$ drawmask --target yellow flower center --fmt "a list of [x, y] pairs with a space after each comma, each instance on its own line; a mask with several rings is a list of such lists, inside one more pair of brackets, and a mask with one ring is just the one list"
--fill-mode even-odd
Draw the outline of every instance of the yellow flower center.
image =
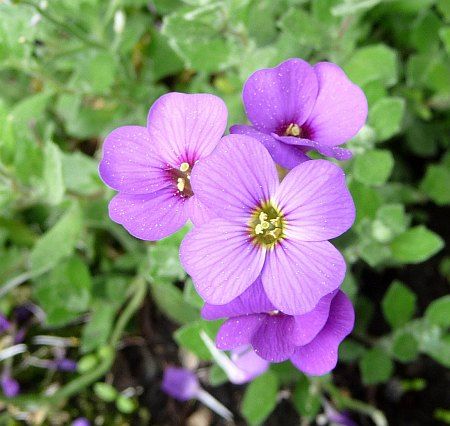
[[302, 131], [301, 127], [298, 124], [292, 123], [286, 128], [284, 135], [287, 136], [292, 136], [297, 137], [301, 136]]
[[267, 248], [271, 248], [284, 238], [284, 233], [285, 221], [280, 210], [274, 206], [270, 201], [255, 210], [251, 217], [249, 225], [250, 229], [250, 234], [254, 242]]
[[186, 162], [182, 162], [178, 170], [174, 168], [172, 172], [176, 186], [177, 190], [182, 197], [189, 197], [193, 195], [193, 192], [190, 184], [190, 180], [191, 166]]

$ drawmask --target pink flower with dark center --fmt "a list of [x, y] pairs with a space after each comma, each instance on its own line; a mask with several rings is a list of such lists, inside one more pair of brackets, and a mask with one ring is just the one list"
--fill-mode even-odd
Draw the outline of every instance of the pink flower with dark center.
[[243, 101], [247, 116], [252, 125], [235, 125], [230, 129], [231, 133], [243, 134], [255, 137], [267, 148], [275, 161], [283, 167], [291, 169], [300, 163], [309, 159], [306, 154], [309, 150], [315, 150], [324, 155], [342, 160], [351, 158], [351, 152], [338, 146], [355, 136], [365, 123], [368, 110], [367, 100], [361, 89], [350, 81], [341, 68], [335, 64], [321, 61], [313, 66], [301, 59], [290, 59], [273, 68], [258, 70], [249, 77], [244, 86], [243, 93]]
[[314, 309], [306, 314], [292, 316], [277, 310], [265, 294], [261, 281], [259, 279], [241, 295], [226, 305], [216, 305], [206, 304], [201, 312], [204, 319], [212, 320], [229, 317], [221, 327], [216, 338], [216, 344], [219, 349], [228, 350], [250, 344], [258, 356], [270, 362], [281, 362], [289, 359], [299, 369], [308, 375], [322, 375], [327, 373], [335, 367], [338, 357], [338, 347], [341, 342], [353, 329], [354, 321], [354, 311], [351, 303], [345, 294], [340, 291], [335, 291], [322, 298]]
[[314, 160], [302, 163], [292, 170], [280, 184], [275, 165], [268, 151], [257, 140], [241, 135], [230, 135], [223, 138], [214, 152], [197, 164], [191, 176], [191, 182], [194, 193], [204, 205], [215, 213], [217, 217], [200, 226], [196, 227], [187, 234], [180, 247], [180, 256], [182, 264], [191, 277], [198, 292], [206, 302], [217, 305], [226, 304], [241, 294], [260, 276], [265, 291], [274, 308], [292, 315], [303, 314], [313, 309], [321, 298], [339, 287], [345, 275], [346, 265], [340, 252], [327, 240], [339, 236], [352, 225], [355, 215], [354, 203], [346, 186], [344, 172], [330, 161]]
[[149, 111], [147, 127], [135, 126], [126, 126], [118, 128], [108, 135], [103, 146], [103, 156], [99, 168], [100, 175], [104, 183], [119, 192], [109, 204], [109, 213], [112, 220], [122, 225], [135, 237], [146, 240], [158, 240], [178, 231], [189, 219], [195, 224], [200, 224], [211, 217], [211, 211], [199, 202], [192, 189], [190, 182], [190, 177], [197, 161], [213, 151], [225, 130], [227, 122], [227, 113], [226, 106], [220, 98], [207, 94], [193, 94], [169, 93], [159, 98]]

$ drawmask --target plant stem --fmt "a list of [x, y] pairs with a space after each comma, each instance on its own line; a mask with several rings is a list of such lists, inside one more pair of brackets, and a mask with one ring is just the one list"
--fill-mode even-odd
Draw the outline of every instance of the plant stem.
[[371, 417], [372, 421], [378, 426], [387, 426], [388, 423], [383, 413], [379, 409], [361, 401], [353, 399], [344, 395], [330, 382], [328, 383], [320, 383], [320, 386], [330, 394], [331, 396], [341, 408], [346, 408], [350, 410], [358, 412]]

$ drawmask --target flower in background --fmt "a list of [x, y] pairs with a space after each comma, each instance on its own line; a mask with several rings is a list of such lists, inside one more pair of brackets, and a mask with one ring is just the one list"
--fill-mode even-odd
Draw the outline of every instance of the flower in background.
[[91, 423], [90, 423], [88, 419], [84, 417], [82, 417], [75, 419], [71, 424], [71, 426], [90, 426]]
[[147, 127], [135, 126], [126, 126], [118, 128], [108, 135], [103, 146], [103, 156], [99, 168], [100, 176], [107, 185], [119, 192], [110, 202], [109, 213], [112, 220], [122, 225], [135, 237], [146, 240], [158, 240], [167, 236], [181, 228], [189, 218], [195, 224], [201, 224], [211, 216], [211, 212], [199, 202], [192, 189], [189, 179], [197, 161], [213, 151], [222, 136], [227, 124], [227, 109], [221, 98], [208, 94], [193, 94], [169, 93], [159, 98], [149, 111]]
[[0, 333], [3, 333], [9, 329], [11, 325], [10, 323], [5, 316], [0, 313]]
[[186, 401], [192, 399], [197, 399], [219, 415], [228, 420], [232, 420], [232, 413], [218, 401], [208, 393], [202, 389], [195, 373], [183, 368], [169, 367], [165, 369], [161, 389], [170, 396], [180, 401]]
[[270, 362], [281, 362], [289, 359], [301, 371], [310, 375], [324, 375], [333, 369], [337, 362], [339, 344], [353, 330], [354, 320], [354, 311], [351, 303], [345, 294], [340, 291], [333, 292], [321, 299], [315, 309], [303, 315], [287, 315], [275, 308], [265, 294], [261, 281], [258, 280], [240, 296], [228, 304], [222, 305], [216, 305], [206, 304], [201, 312], [204, 319], [211, 320], [228, 318], [221, 327], [216, 338], [216, 344], [219, 349], [226, 350], [232, 350], [250, 344], [258, 356]]
[[5, 370], [2, 374], [1, 378], [0, 379], [0, 385], [2, 389], [3, 393], [6, 397], [10, 398], [14, 397], [18, 395], [20, 391], [20, 386], [18, 382], [11, 376], [7, 370]]
[[292, 315], [303, 314], [313, 309], [322, 297], [338, 288], [343, 280], [346, 268], [345, 261], [337, 249], [327, 240], [339, 236], [352, 225], [355, 215], [354, 203], [346, 186], [344, 174], [340, 168], [329, 161], [315, 160], [302, 163], [290, 172], [280, 184], [274, 162], [266, 149], [254, 139], [241, 135], [230, 135], [223, 138], [214, 153], [198, 163], [191, 177], [192, 188], [201, 202], [215, 213], [218, 217], [188, 232], [180, 247], [180, 256], [182, 264], [191, 277], [197, 290], [206, 302], [218, 305], [227, 303], [242, 294], [260, 275], [265, 292], [276, 309]]
[[351, 152], [337, 146], [347, 141], [355, 135], [365, 123], [368, 111], [367, 100], [362, 90], [350, 81], [341, 68], [335, 64], [327, 62], [320, 62], [313, 66], [300, 59], [289, 59], [276, 67], [258, 70], [249, 77], [243, 88], [243, 101], [247, 116], [253, 126], [235, 125], [230, 129], [231, 133], [246, 134], [259, 140], [269, 151], [276, 162], [282, 166], [289, 169], [310, 158], [305, 155], [310, 150], [315, 150], [324, 155], [343, 160], [351, 158]]

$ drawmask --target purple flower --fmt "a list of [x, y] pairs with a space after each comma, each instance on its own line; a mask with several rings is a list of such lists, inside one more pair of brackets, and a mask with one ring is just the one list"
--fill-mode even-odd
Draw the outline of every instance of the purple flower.
[[244, 85], [243, 100], [247, 116], [253, 126], [237, 125], [230, 129], [231, 133], [245, 134], [256, 138], [267, 148], [275, 161], [282, 166], [290, 169], [309, 158], [304, 154], [313, 149], [324, 155], [343, 160], [351, 158], [351, 152], [336, 146], [347, 141], [355, 135], [365, 123], [368, 109], [366, 97], [360, 88], [351, 82], [339, 66], [328, 62], [320, 62], [313, 66], [300, 59], [290, 59], [273, 68], [259, 70], [252, 74]]
[[206, 304], [202, 311], [203, 318], [210, 320], [230, 317], [221, 327], [216, 338], [216, 344], [219, 349], [228, 350], [245, 345], [251, 344], [257, 355], [270, 362], [281, 362], [289, 359], [299, 369], [308, 375], [324, 375], [333, 369], [337, 363], [338, 347], [341, 341], [351, 332], [354, 322], [354, 311], [351, 303], [344, 293], [337, 291], [331, 293], [321, 299], [316, 308], [304, 315], [287, 315], [275, 308], [265, 294], [260, 280], [258, 280], [240, 296], [228, 304], [222, 305], [214, 305]]
[[162, 390], [172, 397], [180, 401], [185, 401], [196, 398], [212, 410], [227, 420], [232, 420], [232, 413], [224, 406], [207, 392], [201, 388], [196, 375], [187, 369], [181, 368], [167, 367], [164, 372], [162, 386]]
[[264, 359], [257, 355], [250, 345], [245, 345], [235, 348], [231, 352], [231, 360], [239, 369], [245, 373], [245, 377], [242, 379], [237, 381], [237, 380], [231, 381], [236, 384], [241, 384], [246, 383], [251, 381], [265, 372], [269, 368], [270, 362]]
[[162, 386], [162, 390], [172, 397], [181, 401], [185, 401], [196, 398], [200, 389], [200, 385], [196, 376], [192, 371], [182, 368], [167, 367], [164, 372]]
[[212, 152], [222, 136], [227, 124], [227, 113], [226, 106], [220, 98], [207, 94], [193, 94], [169, 93], [159, 98], [149, 111], [147, 127], [133, 126], [120, 127], [108, 135], [103, 145], [103, 158], [99, 167], [100, 176], [106, 184], [119, 192], [110, 202], [109, 213], [112, 220], [124, 226], [133, 236], [146, 240], [158, 240], [167, 236], [181, 228], [189, 218], [195, 224], [202, 223], [211, 216], [211, 212], [199, 202], [192, 190], [190, 176], [197, 161]]
[[76, 419], [72, 422], [71, 426], [90, 426], [90, 423], [88, 419], [84, 417], [81, 417]]
[[325, 415], [328, 420], [332, 425], [347, 426], [358, 426], [349, 416], [346, 412], [340, 412], [335, 409], [332, 405], [326, 401], [324, 406], [325, 410]]
[[73, 360], [66, 358], [60, 358], [49, 362], [49, 367], [56, 370], [70, 372], [76, 371], [77, 367], [77, 363]]
[[0, 313], [0, 333], [2, 333], [6, 331], [10, 328], [10, 324], [6, 317]]
[[12, 377], [8, 374], [4, 373], [1, 378], [0, 381], [0, 385], [4, 394], [6, 397], [10, 398], [14, 397], [18, 395], [20, 391], [20, 386], [18, 382]]
[[244, 292], [260, 275], [265, 292], [275, 308], [291, 315], [303, 314], [313, 309], [322, 297], [338, 288], [344, 278], [346, 267], [344, 259], [337, 249], [327, 240], [338, 236], [347, 230], [354, 221], [355, 213], [353, 201], [345, 183], [345, 175], [339, 167], [326, 160], [313, 160], [301, 164], [291, 171], [280, 184], [275, 165], [267, 150], [254, 139], [241, 135], [230, 135], [225, 137], [212, 154], [198, 163], [191, 177], [192, 187], [200, 201], [219, 216], [192, 230], [187, 234], [180, 247], [180, 258], [185, 269], [192, 276], [196, 289], [206, 302], [219, 305], [229, 302]]

